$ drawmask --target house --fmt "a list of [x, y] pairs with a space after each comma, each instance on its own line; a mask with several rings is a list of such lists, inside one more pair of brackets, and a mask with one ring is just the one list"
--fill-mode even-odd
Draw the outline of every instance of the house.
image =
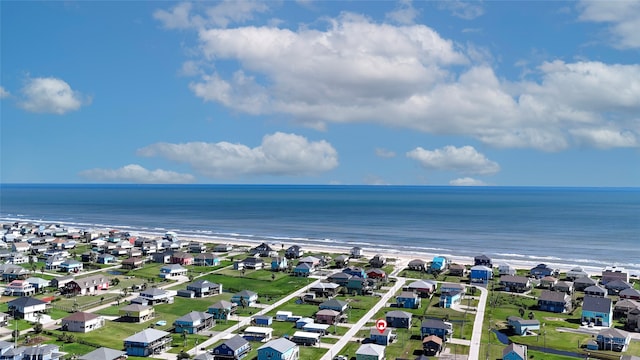
[[13, 359], [17, 359], [15, 357], [16, 353], [20, 353], [18, 356], [19, 359], [28, 360], [55, 360], [63, 358], [61, 353], [58, 345], [50, 344], [37, 344], [39, 345], [30, 346], [22, 348], [17, 348], [15, 353]]
[[338, 322], [339, 322], [341, 313], [337, 311], [329, 309], [323, 309], [316, 312], [315, 316], [315, 320], [317, 323], [324, 324], [334, 324]]
[[547, 265], [542, 263], [535, 266], [534, 268], [530, 269], [530, 276], [535, 278], [538, 279], [542, 278], [546, 276], [552, 276], [557, 274], [557, 270], [552, 269], [552, 268]]
[[271, 270], [274, 271], [284, 271], [288, 269], [288, 261], [286, 257], [282, 257], [278, 257], [272, 258], [271, 263]]
[[214, 252], [229, 252], [233, 250], [233, 245], [229, 243], [224, 243], [226, 244], [216, 244], [213, 249]]
[[408, 291], [412, 291], [416, 293], [421, 297], [424, 298], [428, 297], [435, 291], [436, 287], [436, 283], [431, 281], [425, 280], [419, 280], [413, 282], [406, 286], [403, 290]]
[[307, 277], [316, 269], [307, 263], [299, 263], [293, 270], [293, 274], [296, 276], [301, 277]]
[[2, 275], [2, 281], [11, 281], [17, 279], [26, 279], [32, 273], [28, 270], [20, 266], [12, 264], [0, 264], [0, 272]]
[[348, 304], [347, 302], [335, 299], [330, 299], [320, 304], [319, 307], [320, 310], [327, 309], [336, 311], [340, 313], [344, 313], [348, 308]]
[[27, 242], [13, 242], [11, 245], [11, 251], [14, 252], [22, 253], [26, 253], [30, 251], [31, 246], [32, 245]]
[[208, 313], [212, 314], [214, 319], [221, 319], [228, 320], [229, 316], [235, 313], [237, 306], [236, 304], [225, 300], [222, 300], [210, 306], [207, 311]]
[[122, 261], [122, 268], [125, 269], [130, 270], [140, 268], [144, 265], [144, 259], [140, 257], [131, 257]]
[[318, 297], [331, 298], [337, 295], [340, 285], [335, 283], [329, 282], [319, 282], [309, 287], [309, 291], [313, 293]]
[[212, 314], [204, 312], [192, 311], [176, 319], [173, 324], [176, 333], [196, 334], [207, 330], [214, 326], [216, 322]]
[[51, 287], [52, 287], [59, 290], [65, 287], [67, 283], [68, 283], [74, 280], [74, 277], [71, 275], [67, 275], [65, 276], [57, 277], [53, 278], [50, 282]]
[[541, 278], [539, 282], [539, 287], [549, 289], [553, 289], [558, 281], [558, 279], [552, 276], [546, 276], [542, 278]]
[[412, 322], [412, 313], [407, 312], [398, 310], [394, 310], [386, 313], [385, 315], [385, 319], [389, 327], [396, 328], [403, 328], [410, 329]]
[[454, 263], [449, 266], [449, 269], [448, 274], [452, 276], [457, 276], [464, 277], [467, 273], [467, 269], [465, 265], [459, 264]]
[[195, 260], [193, 255], [189, 253], [176, 251], [178, 252], [176, 252], [172, 253], [170, 260], [171, 265], [172, 264], [176, 264], [180, 265], [185, 266], [193, 265]]
[[464, 291], [462, 290], [445, 290], [441, 292], [439, 303], [440, 308], [451, 308], [452, 306], [461, 302]]
[[473, 283], [488, 284], [489, 280], [493, 279], [493, 269], [484, 265], [476, 265], [470, 268], [470, 281]]
[[635, 308], [637, 309], [630, 310], [627, 314], [627, 323], [625, 324], [625, 328], [631, 331], [638, 332], [640, 332], [640, 308]]
[[433, 272], [442, 272], [446, 270], [447, 270], [450, 260], [443, 256], [437, 256], [435, 257], [434, 257], [430, 265], [429, 271]]
[[148, 302], [149, 305], [162, 304], [169, 304], [173, 303], [174, 299], [174, 292], [162, 289], [156, 288], [150, 288], [140, 292], [140, 297]]
[[576, 291], [585, 291], [583, 290], [589, 287], [597, 284], [595, 280], [585, 276], [586, 277], [581, 277], [573, 281], [574, 289]]
[[257, 352], [258, 352], [257, 360], [298, 360], [300, 355], [299, 354], [299, 349], [298, 345], [291, 341], [284, 338], [278, 338], [269, 342], [258, 348]]
[[408, 267], [410, 270], [419, 271], [425, 271], [426, 269], [427, 264], [426, 261], [419, 259], [413, 259], [408, 263]]
[[30, 284], [35, 288], [36, 292], [43, 291], [44, 291], [46, 287], [50, 286], [51, 282], [42, 278], [36, 277], [30, 277], [25, 280], [25, 281]]
[[421, 337], [423, 338], [430, 335], [434, 335], [440, 337], [443, 341], [447, 342], [447, 336], [451, 334], [451, 327], [443, 321], [438, 319], [427, 319], [422, 321], [421, 326]]
[[188, 244], [187, 248], [190, 253], [197, 253], [197, 254], [206, 252], [207, 248], [205, 244], [201, 242], [193, 241]]
[[315, 270], [320, 267], [322, 266], [322, 260], [319, 258], [312, 256], [307, 256], [303, 258], [302, 258], [298, 261], [298, 265], [305, 264], [309, 265], [313, 270]]
[[121, 321], [125, 322], [140, 323], [145, 322], [155, 317], [155, 310], [152, 306], [135, 304], [130, 304], [119, 309], [118, 313]]
[[426, 358], [427, 355], [431, 356], [435, 356], [437, 354], [442, 351], [443, 344], [443, 340], [439, 337], [434, 335], [429, 335], [431, 336], [424, 337], [422, 343], [423, 341], [423, 354]]
[[296, 259], [302, 257], [304, 253], [304, 251], [301, 247], [297, 245], [292, 245], [294, 246], [291, 246], [285, 250], [285, 257], [288, 259]]
[[9, 284], [7, 285], [2, 295], [13, 296], [17, 296], [19, 297], [24, 296], [28, 297], [34, 295], [36, 292], [36, 288], [30, 283], [25, 280], [14, 280]]
[[507, 320], [509, 328], [517, 335], [521, 336], [536, 330], [540, 330], [540, 324], [539, 320], [535, 319], [523, 319], [519, 317], [513, 316], [508, 316]]
[[29, 256], [24, 254], [25, 253], [11, 253], [7, 261], [9, 263], [17, 265], [21, 264], [25, 264], [29, 262]]
[[344, 269], [343, 268], [342, 272], [352, 276], [357, 276], [362, 278], [366, 278], [366, 272], [363, 268], [357, 267], [348, 267]]
[[503, 355], [502, 360], [528, 360], [527, 345], [521, 345], [514, 343], [512, 343], [508, 345], [503, 349]]
[[167, 350], [171, 346], [172, 340], [171, 333], [151, 328], [148, 328], [125, 339], [124, 340], [124, 347], [128, 356], [138, 356], [145, 357], [153, 355], [157, 355]]
[[604, 297], [608, 296], [608, 291], [604, 288], [597, 285], [593, 285], [584, 289], [585, 296]]
[[119, 350], [112, 349], [105, 347], [101, 347], [94, 350], [78, 358], [80, 360], [125, 360], [127, 357], [126, 352]]
[[214, 360], [239, 360], [245, 357], [251, 351], [251, 347], [250, 343], [241, 336], [237, 335], [226, 340], [221, 344], [214, 348], [211, 352], [214, 356]]
[[69, 273], [77, 273], [83, 270], [83, 263], [73, 259], [66, 259], [60, 264], [59, 269], [59, 271]]
[[352, 276], [352, 275], [343, 272], [340, 272], [329, 275], [327, 278], [328, 281], [338, 284], [341, 286], [346, 286], [349, 280]]
[[210, 296], [217, 295], [222, 293], [222, 285], [220, 284], [213, 283], [207, 280], [196, 280], [186, 286], [186, 290], [193, 292], [195, 297], [205, 297]]
[[164, 279], [173, 279], [179, 277], [188, 275], [187, 274], [188, 270], [182, 266], [178, 264], [168, 264], [160, 268], [160, 274], [159, 276]]
[[273, 322], [273, 317], [271, 316], [261, 315], [257, 315], [252, 317], [252, 323], [257, 326], [271, 326]]
[[567, 294], [572, 294], [574, 289], [573, 287], [573, 283], [564, 281], [557, 281], [553, 287], [553, 290], [556, 291], [563, 292]]
[[301, 329], [305, 327], [306, 325], [315, 323], [314, 322], [314, 319], [309, 317], [302, 317], [295, 321], [295, 326], [297, 329]]
[[293, 313], [290, 311], [277, 311], [276, 313], [275, 320], [278, 321], [285, 322], [283, 321], [288, 321], [289, 318], [293, 316]]
[[573, 281], [580, 278], [590, 276], [580, 267], [574, 267], [566, 273], [565, 278], [570, 281]]
[[596, 326], [610, 327], [613, 321], [612, 306], [611, 299], [604, 297], [585, 296], [583, 300], [581, 320], [584, 323], [592, 323]]
[[627, 289], [631, 289], [633, 288], [631, 284], [622, 280], [618, 279], [617, 280], [613, 280], [606, 283], [604, 286], [607, 290], [609, 294], [618, 294], [622, 291]]
[[347, 255], [342, 254], [342, 255], [337, 256], [334, 260], [335, 264], [336, 267], [341, 268], [348, 266], [350, 257]]
[[65, 284], [61, 292], [65, 294], [82, 295], [96, 295], [99, 291], [103, 290], [107, 290], [109, 287], [109, 278], [102, 275], [95, 275], [87, 277], [83, 278], [75, 278]]
[[402, 291], [396, 298], [396, 306], [402, 308], [411, 308], [418, 309], [421, 305], [421, 298], [415, 292], [411, 291]]
[[634, 300], [628, 299], [621, 299], [615, 303], [613, 310], [613, 314], [615, 319], [623, 317], [627, 318], [627, 315], [630, 311], [635, 309], [640, 308], [640, 302]]
[[596, 341], [598, 345], [599, 350], [610, 350], [619, 352], [626, 351], [630, 342], [630, 335], [627, 331], [611, 328], [607, 328], [602, 330], [597, 334]]
[[253, 255], [257, 255], [261, 257], [274, 257], [278, 256], [278, 255], [277, 251], [267, 244], [263, 242], [259, 245], [251, 249], [250, 248], [249, 254], [253, 256]]
[[521, 276], [503, 275], [500, 278], [499, 284], [503, 287], [505, 291], [510, 292], [517, 292], [519, 293], [527, 291], [531, 288], [531, 283], [529, 278]]
[[41, 314], [45, 313], [50, 306], [50, 303], [31, 297], [22, 297], [15, 299], [8, 302], [8, 312], [13, 313], [15, 318], [21, 318], [28, 321], [36, 322]]
[[477, 265], [484, 266], [490, 268], [494, 267], [493, 266], [491, 258], [483, 254], [484, 255], [479, 255], [474, 257], [474, 266], [479, 266]]
[[56, 271], [60, 269], [60, 265], [67, 259], [65, 257], [58, 255], [50, 255], [45, 261], [45, 269], [51, 271]]
[[386, 265], [387, 260], [386, 259], [383, 255], [379, 254], [376, 254], [374, 257], [369, 260], [369, 265], [374, 268], [381, 268]]
[[571, 311], [571, 297], [563, 292], [559, 292], [548, 290], [544, 290], [541, 294], [537, 302], [539, 310], [557, 313], [562, 313]]
[[[174, 253], [170, 251], [166, 251], [164, 252], [157, 252], [152, 255], [153, 262], [158, 263], [165, 264], [169, 264], [171, 261], [172, 253]], [[143, 250], [144, 252], [144, 247]]]
[[356, 356], [356, 360], [381, 360], [385, 359], [385, 346], [374, 344], [368, 343], [370, 344], [363, 344], [357, 349], [355, 354]]
[[196, 266], [216, 266], [220, 265], [220, 259], [217, 255], [209, 253], [200, 253], [194, 256], [194, 263], [192, 263]]
[[105, 322], [103, 317], [99, 315], [91, 313], [83, 312], [76, 312], [60, 320], [61, 322], [63, 331], [86, 333], [100, 328], [104, 325]]
[[298, 345], [308, 346], [312, 346], [317, 345], [320, 341], [321, 333], [302, 331], [297, 331], [288, 339], [290, 340]]
[[384, 345], [384, 346], [388, 345], [396, 339], [397, 335], [393, 332], [393, 328], [389, 327], [385, 328], [384, 331], [379, 331], [375, 326], [370, 329], [369, 339], [371, 342], [380, 345]]
[[243, 307], [248, 306], [250, 307], [255, 306], [258, 300], [258, 294], [252, 291], [248, 290], [244, 290], [232, 295], [231, 302]]
[[360, 258], [364, 256], [364, 252], [362, 248], [358, 247], [353, 247], [350, 251], [350, 257], [353, 258], [357, 259]]
[[633, 288], [630, 288], [620, 291], [618, 295], [621, 299], [640, 300], [640, 291]]
[[514, 276], [516, 273], [516, 269], [512, 265], [505, 263], [498, 265], [498, 272], [500, 276], [507, 275], [509, 275]]
[[366, 278], [370, 279], [374, 279], [380, 281], [384, 283], [387, 279], [387, 275], [386, 272], [379, 268], [374, 268], [366, 271]]
[[605, 285], [609, 282], [615, 280], [621, 280], [625, 282], [629, 282], [629, 274], [625, 269], [614, 267], [610, 267], [612, 268], [607, 268], [602, 271], [601, 284]]
[[271, 340], [273, 335], [273, 329], [268, 327], [247, 326], [244, 331], [242, 335], [245, 340], [250, 341], [256, 341], [265, 342]]
[[253, 257], [249, 257], [243, 260], [243, 265], [245, 269], [255, 270], [259, 270], [264, 268], [264, 262], [265, 261], [260, 258]]

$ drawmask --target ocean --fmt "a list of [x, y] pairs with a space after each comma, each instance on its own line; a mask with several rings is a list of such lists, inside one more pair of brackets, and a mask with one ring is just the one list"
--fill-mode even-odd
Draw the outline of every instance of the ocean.
[[485, 253], [496, 262], [524, 262], [576, 265], [600, 270], [606, 266], [620, 266], [640, 275], [640, 188], [551, 188], [529, 187], [474, 187], [287, 185], [33, 185], [4, 184], [0, 188], [0, 222], [24, 221], [56, 223], [79, 229], [113, 228], [125, 231], [163, 234], [167, 231], [174, 231], [181, 235], [219, 242], [230, 239], [254, 242], [325, 245], [347, 250], [356, 245], [374, 252], [413, 254], [416, 258], [433, 254], [468, 258]]

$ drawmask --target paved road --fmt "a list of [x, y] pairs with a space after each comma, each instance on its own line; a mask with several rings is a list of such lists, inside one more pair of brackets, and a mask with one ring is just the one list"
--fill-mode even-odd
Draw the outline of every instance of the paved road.
[[480, 298], [476, 312], [476, 315], [473, 328], [468, 359], [479, 359], [481, 339], [482, 335], [484, 317], [488, 295], [488, 289], [478, 286], [476, 287], [480, 292]]

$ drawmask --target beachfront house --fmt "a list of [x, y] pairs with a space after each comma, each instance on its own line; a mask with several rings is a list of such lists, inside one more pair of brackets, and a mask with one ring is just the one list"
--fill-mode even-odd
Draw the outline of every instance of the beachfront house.
[[259, 245], [251, 249], [250, 248], [249, 254], [253, 256], [253, 255], [257, 255], [261, 257], [274, 257], [278, 256], [278, 252], [273, 248], [264, 242]]
[[539, 320], [535, 319], [523, 319], [519, 317], [512, 316], [507, 317], [508, 327], [512, 330], [514, 334], [521, 336], [534, 331], [540, 330], [540, 324]]
[[385, 319], [389, 327], [396, 328], [403, 328], [410, 329], [412, 322], [412, 313], [407, 312], [398, 310], [394, 310], [386, 313], [385, 315]]
[[201, 280], [197, 280], [187, 285], [186, 288], [187, 291], [192, 291], [195, 297], [206, 297], [221, 294], [222, 292], [222, 285], [220, 284], [213, 283], [207, 280]]
[[369, 265], [374, 268], [381, 268], [386, 265], [387, 260], [385, 259], [387, 258], [380, 254], [376, 254], [374, 257], [369, 260]]
[[448, 336], [453, 332], [450, 325], [439, 319], [427, 319], [422, 321], [421, 326], [421, 337], [423, 338], [430, 335], [434, 335], [440, 337], [443, 341], [447, 341]]
[[436, 273], [442, 272], [448, 269], [448, 265], [450, 264], [450, 260], [447, 258], [443, 256], [438, 256], [434, 257], [431, 263], [429, 268], [430, 272], [438, 272]]
[[421, 299], [419, 295], [412, 291], [402, 291], [396, 298], [396, 306], [402, 308], [412, 308], [416, 309], [420, 307], [421, 303]]
[[509, 275], [514, 276], [516, 273], [516, 269], [512, 265], [505, 263], [498, 265], [498, 272], [500, 276], [507, 275]]
[[231, 297], [231, 302], [239, 306], [245, 307], [246, 306], [250, 307], [255, 306], [258, 300], [258, 294], [252, 291], [248, 290], [242, 290]]
[[581, 322], [587, 324], [591, 324], [598, 326], [610, 327], [612, 325], [613, 317], [612, 303], [610, 298], [603, 297], [585, 296], [583, 300]]
[[502, 360], [527, 360], [528, 358], [527, 346], [514, 343], [507, 345], [503, 350], [503, 355]]
[[502, 288], [503, 286], [504, 291], [511, 292], [519, 292], [517, 293], [525, 292], [531, 289], [531, 283], [529, 278], [521, 276], [503, 275], [500, 279], [499, 283]]
[[548, 290], [544, 290], [538, 299], [538, 308], [543, 311], [547, 311], [557, 313], [562, 313], [571, 311], [571, 297], [563, 292], [559, 292]]
[[200, 333], [209, 329], [214, 326], [215, 326], [216, 322], [212, 314], [205, 312], [192, 311], [176, 319], [173, 324], [176, 333], [180, 333], [195, 334]]
[[165, 351], [171, 346], [172, 340], [171, 333], [151, 328], [148, 328], [125, 339], [124, 340], [124, 347], [128, 356], [138, 356], [145, 357], [160, 354]]
[[219, 319], [228, 320], [230, 315], [234, 314], [236, 312], [237, 306], [236, 304], [225, 300], [220, 300], [219, 302], [215, 303], [208, 308], [207, 312], [213, 315], [213, 319]]
[[350, 251], [350, 257], [353, 258], [357, 259], [363, 257], [364, 255], [364, 251], [362, 248], [358, 247], [353, 247]]
[[410, 270], [419, 271], [425, 271], [427, 266], [427, 265], [426, 261], [419, 259], [413, 259], [408, 263], [408, 267]]
[[285, 257], [288, 259], [296, 259], [301, 257], [304, 255], [304, 251], [300, 246], [296, 245], [291, 246], [285, 250]]
[[336, 267], [339, 268], [343, 268], [347, 266], [348, 266], [350, 257], [347, 255], [341, 254], [343, 255], [339, 255], [333, 259]]
[[479, 266], [477, 265], [484, 266], [489, 268], [493, 268], [492, 259], [487, 256], [483, 254], [484, 255], [479, 255], [474, 257], [474, 266]]
[[574, 267], [566, 273], [565, 278], [570, 281], [573, 281], [580, 278], [584, 277], [588, 277], [588, 273], [587, 273], [580, 267]]
[[487, 284], [493, 277], [493, 269], [484, 265], [476, 265], [470, 268], [470, 283]]
[[229, 252], [233, 250], [233, 245], [229, 243], [225, 243], [223, 244], [217, 244], [213, 247], [213, 251], [216, 252]]
[[629, 273], [625, 270], [621, 268], [615, 267], [606, 268], [602, 271], [601, 284], [606, 285], [608, 282], [616, 280], [621, 280], [625, 282], [629, 282]]
[[453, 263], [455, 264], [450, 264], [448, 272], [449, 275], [453, 276], [457, 276], [464, 277], [467, 273], [467, 269], [465, 265], [459, 264]]
[[616, 329], [610, 328], [601, 330], [597, 335], [596, 340], [599, 350], [608, 350], [620, 352], [626, 351], [629, 345], [631, 337], [629, 333], [623, 330]]
[[279, 339], [272, 340], [257, 349], [258, 355], [256, 360], [298, 360], [300, 356], [299, 353], [299, 346], [295, 343], [291, 341], [284, 338], [277, 338]]
[[195, 253], [197, 254], [206, 252], [207, 250], [206, 243], [205, 245], [203, 242], [193, 241], [188, 243], [188, 252], [191, 253]]
[[385, 353], [386, 347], [381, 345], [368, 343], [369, 344], [362, 344], [356, 351], [356, 360], [385, 360]]
[[538, 279], [542, 278], [546, 276], [552, 276], [557, 275], [558, 271], [552, 268], [547, 265], [542, 263], [543, 264], [539, 264], [534, 267], [530, 269], [530, 276], [535, 278]]
[[63, 331], [86, 333], [100, 328], [104, 325], [105, 321], [103, 317], [99, 315], [91, 313], [83, 312], [76, 312], [66, 317], [61, 320], [61, 327]]
[[251, 344], [245, 339], [241, 336], [237, 335], [226, 340], [221, 344], [217, 346], [211, 351], [214, 356], [214, 360], [239, 360], [245, 357], [251, 350]]

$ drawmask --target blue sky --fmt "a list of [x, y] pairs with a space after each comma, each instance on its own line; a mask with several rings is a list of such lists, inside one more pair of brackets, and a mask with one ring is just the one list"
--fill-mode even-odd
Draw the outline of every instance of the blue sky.
[[451, 1], [382, 1], [78, 2], [0, 2], [2, 40], [0, 57], [1, 181], [5, 183], [231, 183], [549, 186], [640, 186], [640, 21], [640, 1], [555, 2]]

